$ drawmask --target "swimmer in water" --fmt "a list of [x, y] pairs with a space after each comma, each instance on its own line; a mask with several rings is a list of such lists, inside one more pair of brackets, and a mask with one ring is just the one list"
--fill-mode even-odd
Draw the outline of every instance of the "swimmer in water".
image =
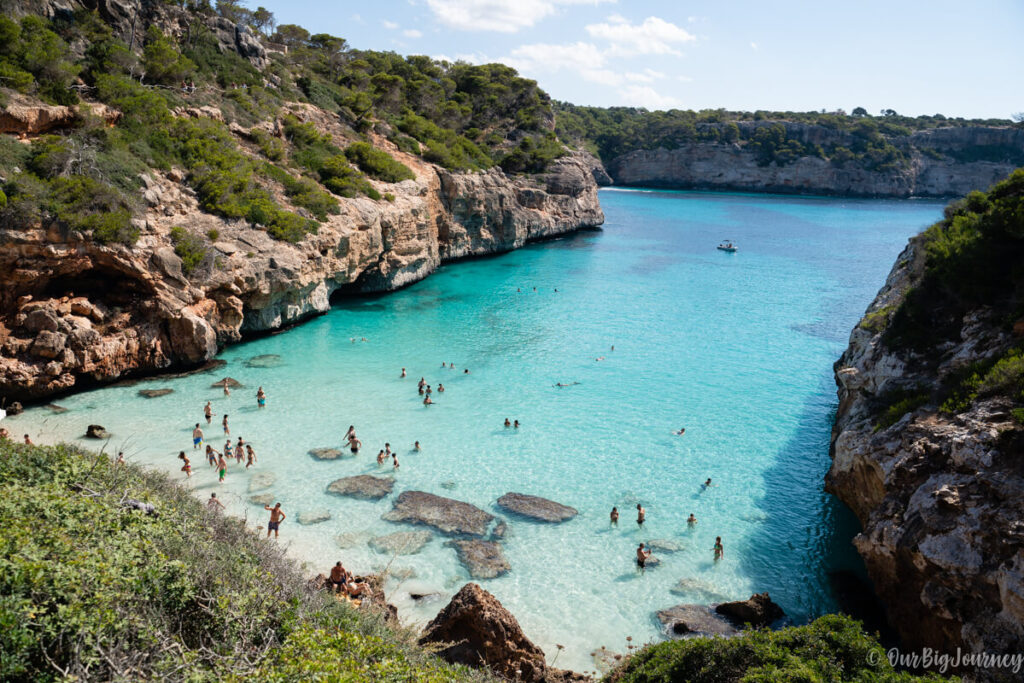
[[637, 524], [642, 527], [645, 521], [646, 511], [639, 502], [636, 507], [638, 513], [637, 520]]
[[721, 541], [721, 537], [716, 535], [716, 540], [713, 548], [714, 552], [714, 560], [719, 560], [724, 558], [724, 547]]
[[697, 523], [697, 519], [693, 513], [690, 513], [689, 517], [687, 519], [687, 523], [690, 528], [694, 527]]
[[518, 420], [514, 420], [513, 424], [513, 428], [517, 430], [520, 426], [520, 424]]
[[470, 371], [467, 367], [465, 370], [464, 368], [464, 374], [468, 375], [469, 373], [470, 375]]
[[610, 524], [617, 527], [619, 519], [619, 513], [617, 507], [613, 506], [610, 515]]
[[672, 434], [677, 435], [681, 436], [685, 434], [686, 430], [685, 428], [681, 428], [677, 431]]
[[438, 391], [439, 393], [443, 393], [445, 390], [443, 386], [443, 384], [439, 383], [438, 387]]
[[401, 374], [400, 376], [401, 378], [405, 378], [407, 375], [406, 370], [407, 369], [403, 367], [401, 370]]
[[382, 465], [385, 459], [385, 454], [384, 450], [380, 450], [377, 457], [377, 462], [378, 466]]
[[419, 441], [415, 441], [414, 444], [414, 448], [413, 446], [414, 451], [420, 451], [421, 449]]
[[505, 418], [504, 422], [504, 426], [505, 428], [509, 428], [511, 427], [511, 423], [509, 419], [507, 418]]
[[393, 452], [392, 457], [393, 465], [393, 469], [396, 470], [400, 467], [399, 463], [397, 459], [397, 454]]
[[432, 405], [433, 401], [431, 400], [430, 396], [426, 396], [424, 399], [423, 404], [426, 405]]
[[712, 487], [712, 479], [708, 478], [705, 483], [701, 485], [702, 490], [705, 490], [711, 487]]

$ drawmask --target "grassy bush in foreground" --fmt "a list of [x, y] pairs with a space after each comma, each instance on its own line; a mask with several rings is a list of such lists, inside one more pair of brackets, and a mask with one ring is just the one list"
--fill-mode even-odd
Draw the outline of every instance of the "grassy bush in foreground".
[[752, 631], [733, 638], [697, 638], [661, 643], [643, 648], [621, 668], [611, 673], [607, 679], [611, 683], [673, 683], [677, 682], [708, 683], [795, 681], [814, 682], [862, 681], [876, 683], [899, 683], [917, 681], [941, 681], [946, 679], [935, 675], [919, 676], [895, 671], [887, 661], [884, 649], [873, 639], [863, 633], [858, 622], [842, 615], [827, 615], [805, 626], [787, 628], [777, 631]]
[[[358, 611], [324, 594], [306, 592], [303, 577], [277, 544], [266, 541], [246, 529], [242, 521], [215, 515], [165, 476], [128, 465], [113, 465], [106, 456], [86, 453], [67, 446], [31, 447], [0, 439], [0, 509], [6, 528], [0, 536], [0, 681], [48, 681], [69, 678], [89, 680], [289, 681], [308, 680], [454, 681], [483, 679], [478, 673], [445, 665], [414, 646], [411, 633], [389, 631], [379, 616]], [[160, 516], [154, 517], [120, 505], [130, 498], [154, 504]]]

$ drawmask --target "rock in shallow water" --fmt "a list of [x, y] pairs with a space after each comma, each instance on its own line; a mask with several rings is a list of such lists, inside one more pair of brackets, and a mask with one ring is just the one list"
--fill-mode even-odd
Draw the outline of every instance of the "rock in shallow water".
[[248, 491], [253, 492], [269, 488], [276, 482], [276, 475], [271, 472], [258, 472], [253, 475], [249, 482]]
[[481, 537], [485, 536], [494, 517], [488, 513], [470, 504], [420, 491], [405, 491], [399, 495], [392, 510], [384, 514], [382, 518], [388, 521], [427, 525], [449, 535], [467, 535]]
[[85, 435], [87, 438], [100, 439], [106, 439], [110, 437], [110, 433], [105, 430], [105, 428], [100, 425], [88, 425]]
[[432, 532], [425, 531], [418, 531], [398, 532], [374, 538], [370, 541], [370, 545], [379, 552], [396, 555], [411, 555], [419, 552], [433, 537]]
[[492, 541], [474, 540], [449, 540], [445, 545], [455, 548], [460, 561], [473, 578], [494, 578], [508, 572], [511, 568], [504, 555], [500, 544]]
[[270, 505], [275, 502], [275, 498], [273, 494], [269, 493], [259, 494], [249, 497], [249, 502], [255, 505]]
[[767, 626], [785, 616], [784, 610], [771, 600], [769, 594], [765, 592], [760, 594], [754, 594], [747, 600], [723, 603], [714, 608], [717, 613], [726, 617], [738, 625], [750, 624], [755, 627]]
[[331, 519], [331, 513], [325, 509], [316, 510], [303, 512], [298, 515], [298, 522], [303, 525], [309, 525], [321, 523]]
[[139, 395], [146, 398], [156, 398], [174, 393], [174, 390], [169, 388], [161, 388], [159, 389], [145, 389], [137, 391]]
[[685, 604], [658, 611], [655, 615], [665, 628], [665, 632], [670, 636], [679, 637], [686, 635], [732, 635], [739, 631], [724, 617], [715, 613], [713, 609], [707, 605]]
[[709, 582], [700, 579], [688, 578], [682, 578], [669, 591], [674, 594], [688, 596], [703, 601], [716, 603], [724, 601], [725, 597], [717, 591], [716, 587]]
[[366, 544], [370, 539], [370, 534], [366, 532], [348, 532], [336, 535], [334, 539], [338, 548], [343, 549], [348, 549], [358, 547]]
[[55, 404], [46, 404], [45, 408], [49, 410], [54, 414], [62, 414], [68, 412], [68, 409], [62, 406]]
[[241, 388], [245, 386], [236, 380], [230, 377], [225, 377], [212, 384], [211, 383], [211, 388], [223, 388], [226, 384], [230, 389], [234, 389]]
[[392, 492], [395, 480], [390, 477], [379, 477], [364, 474], [338, 479], [328, 485], [327, 491], [333, 494], [368, 500], [378, 500], [388, 495]]
[[656, 539], [647, 542], [646, 547], [668, 553], [672, 553], [677, 552], [683, 549], [682, 545], [674, 541], [666, 539]]
[[249, 358], [245, 363], [245, 367], [256, 368], [274, 368], [283, 365], [283, 360], [280, 355], [274, 354], [264, 354]]
[[318, 460], [334, 460], [342, 457], [346, 457], [346, 453], [338, 449], [324, 447], [322, 448], [315, 448], [308, 451], [309, 455]]
[[510, 492], [499, 498], [497, 504], [504, 509], [517, 514], [534, 520], [552, 523], [558, 523], [574, 518], [578, 513], [576, 509], [556, 502], [539, 497], [525, 494]]

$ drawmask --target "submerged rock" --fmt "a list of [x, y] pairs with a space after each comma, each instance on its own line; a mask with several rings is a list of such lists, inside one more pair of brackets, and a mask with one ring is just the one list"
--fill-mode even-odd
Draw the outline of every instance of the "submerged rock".
[[392, 510], [384, 514], [382, 518], [388, 521], [403, 522], [430, 526], [446, 534], [453, 535], [460, 534], [481, 537], [485, 536], [494, 517], [488, 513], [470, 504], [420, 491], [405, 491], [399, 495]]
[[139, 395], [146, 398], [156, 398], [174, 393], [174, 390], [169, 388], [161, 388], [159, 389], [145, 389], [137, 391]]
[[449, 540], [445, 545], [455, 548], [460, 561], [473, 578], [494, 578], [508, 572], [511, 568], [504, 555], [500, 544], [494, 541], [474, 540]]
[[318, 460], [334, 460], [342, 457], [346, 457], [346, 453], [341, 450], [332, 448], [322, 447], [324, 448], [315, 448], [308, 451], [309, 455]]
[[321, 523], [331, 519], [331, 513], [325, 509], [320, 509], [316, 510], [303, 512], [298, 515], [298, 522], [303, 525], [309, 525]]
[[254, 495], [249, 497], [249, 502], [255, 505], [271, 505], [275, 500], [274, 494], [267, 493]]
[[715, 612], [710, 606], [695, 604], [683, 604], [656, 612], [657, 619], [661, 622], [667, 635], [677, 637], [688, 635], [731, 635], [739, 632], [728, 620]]
[[418, 553], [434, 536], [430, 531], [414, 531], [398, 532], [374, 538], [370, 541], [370, 546], [379, 552], [396, 555], [409, 555]]
[[645, 547], [668, 553], [680, 552], [683, 548], [682, 545], [674, 541], [666, 539], [656, 539], [647, 542]]
[[724, 600], [724, 596], [719, 592], [714, 585], [704, 580], [691, 578], [681, 578], [669, 591], [674, 594], [689, 596], [707, 602], [720, 602]]
[[576, 509], [540, 497], [518, 493], [507, 493], [498, 499], [497, 504], [504, 509], [531, 519], [551, 523], [558, 523], [574, 518], [578, 513]]
[[363, 474], [338, 479], [328, 485], [327, 491], [333, 494], [368, 500], [378, 500], [388, 495], [392, 492], [395, 480], [391, 477], [379, 477]]
[[258, 472], [253, 475], [249, 482], [248, 491], [253, 492], [269, 488], [276, 482], [276, 474], [269, 472]]
[[226, 385], [231, 389], [241, 388], [245, 385], [230, 377], [225, 377], [220, 380], [211, 384], [211, 388], [222, 388]]
[[441, 487], [446, 490], [454, 490], [458, 484], [453, 481], [446, 481], [441, 483]]
[[68, 412], [67, 408], [60, 406], [56, 404], [46, 404], [45, 408], [49, 410], [54, 414], [62, 414]]
[[85, 435], [86, 438], [101, 439], [106, 439], [111, 437], [110, 433], [105, 430], [105, 428], [100, 425], [88, 425]]
[[361, 546], [367, 544], [371, 537], [370, 533], [364, 532], [345, 532], [334, 537], [335, 543], [339, 549], [347, 549]]
[[715, 612], [728, 618], [734, 623], [740, 626], [748, 624], [754, 627], [767, 626], [785, 616], [784, 610], [771, 600], [769, 594], [765, 592], [760, 594], [754, 594], [748, 600], [722, 603], [716, 606]]
[[465, 585], [426, 627], [419, 643], [445, 646], [436, 653], [443, 659], [451, 663], [475, 667], [485, 666], [504, 679], [535, 683], [555, 679], [561, 672], [548, 667], [543, 651], [526, 637], [514, 616], [504, 608], [496, 598], [474, 582]]
[[264, 354], [251, 357], [245, 362], [245, 366], [251, 368], [273, 368], [283, 365], [283, 360], [279, 354]]

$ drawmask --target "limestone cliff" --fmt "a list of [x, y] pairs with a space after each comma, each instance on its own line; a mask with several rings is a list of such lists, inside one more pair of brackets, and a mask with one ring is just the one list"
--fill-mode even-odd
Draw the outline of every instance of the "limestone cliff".
[[[892, 169], [880, 170], [856, 161], [840, 163], [815, 156], [802, 156], [787, 163], [761, 163], [752, 146], [744, 143], [690, 142], [673, 149], [637, 150], [604, 162], [612, 180], [617, 185], [882, 197], [933, 196], [960, 196], [972, 190], [984, 188], [1004, 177], [1016, 167], [1014, 161], [1024, 155], [1024, 128], [960, 127], [923, 130], [892, 140], [907, 156], [909, 162]], [[813, 125], [786, 122], [786, 137], [808, 145], [843, 146], [853, 145], [851, 133]], [[994, 160], [970, 160], [985, 155]], [[1012, 158], [1004, 159], [1001, 155], [1006, 149]], [[747, 122], [739, 128], [758, 125]]]
[[[360, 198], [341, 200], [341, 213], [321, 224], [317, 233], [294, 245], [271, 239], [266, 232], [241, 221], [230, 222], [202, 211], [179, 171], [146, 173], [143, 191], [148, 210], [136, 223], [143, 233], [135, 246], [104, 245], [49, 225], [0, 225], [0, 398], [27, 401], [124, 377], [197, 365], [212, 358], [220, 346], [248, 334], [274, 330], [328, 310], [332, 294], [343, 287], [364, 292], [392, 290], [426, 277], [444, 261], [511, 250], [529, 242], [603, 224], [590, 162], [578, 154], [557, 159], [546, 174], [530, 177], [507, 176], [499, 168], [477, 173], [454, 173], [392, 150], [416, 171], [416, 178], [392, 185], [374, 183], [394, 196], [394, 202]], [[169, 238], [173, 226], [197, 235], [217, 235], [206, 257], [197, 269], [187, 276]], [[296, 105], [292, 111], [316, 121], [342, 139], [346, 133], [307, 105]]]
[[927, 354], [893, 342], [885, 336], [893, 315], [912, 288], [920, 288], [927, 267], [926, 234], [911, 240], [861, 323], [851, 334], [849, 346], [835, 366], [840, 403], [833, 433], [831, 466], [826, 486], [855, 512], [864, 530], [853, 540], [906, 649], [966, 650], [1009, 654], [1024, 649], [1024, 465], [1020, 424], [1013, 419], [1013, 397], [981, 394], [965, 407], [954, 410], [943, 404], [943, 388], [955, 384], [967, 368], [986, 367], [1016, 342], [1002, 312], [986, 306], [973, 307], [959, 319], [958, 331]]

